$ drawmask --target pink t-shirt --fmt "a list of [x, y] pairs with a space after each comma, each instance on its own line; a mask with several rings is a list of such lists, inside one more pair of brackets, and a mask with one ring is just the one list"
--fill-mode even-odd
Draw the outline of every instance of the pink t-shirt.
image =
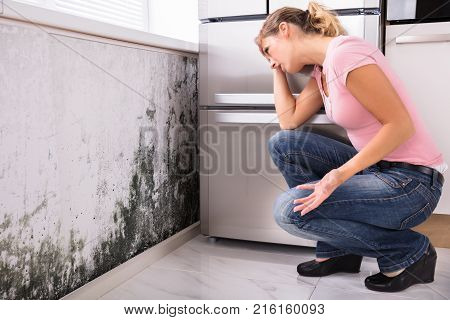
[[391, 69], [387, 59], [378, 48], [365, 40], [356, 36], [346, 35], [340, 35], [331, 40], [328, 47], [323, 65], [323, 70], [327, 83], [329, 98], [324, 93], [321, 80], [321, 72], [318, 65], [315, 65], [312, 74], [316, 79], [322, 95], [327, 116], [330, 120], [345, 129], [350, 140], [357, 151], [361, 150], [377, 133], [381, 129], [382, 125], [350, 92], [345, 85], [347, 76], [350, 71], [361, 66], [369, 64], [377, 64], [386, 75], [397, 92], [407, 109], [413, 121], [416, 131], [413, 136], [382, 159], [388, 161], [398, 161], [444, 169], [437, 170], [443, 172], [447, 167], [442, 155], [429, 134], [403, 84]]

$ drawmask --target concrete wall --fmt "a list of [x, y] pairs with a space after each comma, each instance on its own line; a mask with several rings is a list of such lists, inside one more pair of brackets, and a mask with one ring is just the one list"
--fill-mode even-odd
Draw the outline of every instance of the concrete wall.
[[197, 117], [198, 92], [197, 57], [191, 55], [68, 33], [64, 35], [49, 33], [37, 25], [0, 19], [0, 223], [0, 299], [58, 299], [141, 252], [153, 246], [199, 220]]

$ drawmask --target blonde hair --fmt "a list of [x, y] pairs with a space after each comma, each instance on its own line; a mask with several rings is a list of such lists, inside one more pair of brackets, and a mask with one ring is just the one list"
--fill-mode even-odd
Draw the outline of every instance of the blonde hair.
[[267, 37], [278, 34], [280, 22], [286, 22], [291, 23], [299, 27], [305, 34], [318, 34], [326, 36], [333, 37], [340, 35], [346, 35], [347, 33], [345, 29], [340, 22], [335, 12], [320, 4], [314, 1], [310, 1], [306, 11], [297, 8], [289, 7], [284, 7], [279, 9], [268, 15], [258, 35], [255, 39], [255, 43], [258, 45], [259, 49], [263, 55], [262, 40]]

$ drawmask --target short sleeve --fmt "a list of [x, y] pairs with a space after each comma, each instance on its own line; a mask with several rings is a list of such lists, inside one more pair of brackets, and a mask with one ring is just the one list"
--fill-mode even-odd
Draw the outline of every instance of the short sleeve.
[[368, 43], [363, 39], [358, 40], [354, 40], [342, 43], [341, 46], [337, 47], [333, 56], [332, 62], [337, 81], [344, 86], [346, 86], [347, 78], [349, 72], [362, 66], [372, 64], [377, 64], [375, 57], [378, 49]]

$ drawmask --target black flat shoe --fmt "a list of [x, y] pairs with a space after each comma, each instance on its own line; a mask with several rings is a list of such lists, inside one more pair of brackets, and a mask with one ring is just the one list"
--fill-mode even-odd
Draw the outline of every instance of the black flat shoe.
[[396, 292], [401, 291], [415, 284], [424, 283], [429, 283], [434, 281], [434, 277], [437, 255], [435, 250], [431, 243], [430, 243], [424, 255], [417, 261], [408, 267], [401, 273], [394, 277], [389, 277], [380, 272], [365, 279], [365, 286], [370, 290], [386, 292]]
[[317, 262], [316, 260], [313, 260], [302, 263], [297, 266], [297, 270], [299, 275], [312, 277], [319, 277], [328, 275], [339, 272], [356, 273], [360, 272], [360, 267], [363, 257], [361, 256], [350, 254], [341, 256], [333, 257], [321, 262]]

